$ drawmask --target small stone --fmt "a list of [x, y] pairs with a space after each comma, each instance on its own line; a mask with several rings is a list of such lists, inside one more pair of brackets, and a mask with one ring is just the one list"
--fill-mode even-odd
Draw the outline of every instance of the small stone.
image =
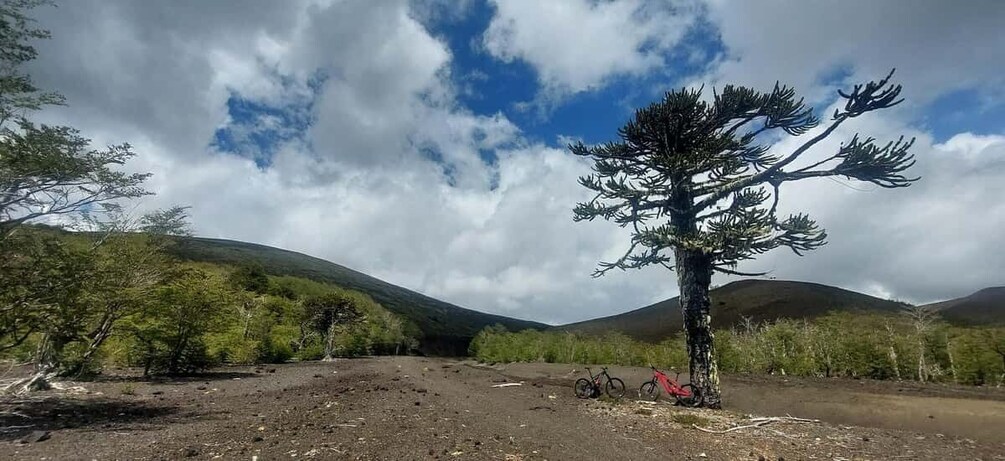
[[200, 452], [199, 450], [193, 447], [189, 447], [185, 449], [184, 457], [194, 457], [199, 456]]
[[35, 443], [47, 440], [50, 438], [50, 432], [46, 431], [34, 431], [19, 440], [22, 443]]
[[257, 436], [252, 439], [253, 442], [261, 442], [265, 439], [264, 438], [260, 436]]

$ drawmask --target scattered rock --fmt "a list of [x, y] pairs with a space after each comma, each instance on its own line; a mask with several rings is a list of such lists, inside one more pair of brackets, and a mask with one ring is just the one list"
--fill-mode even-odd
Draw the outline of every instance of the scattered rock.
[[20, 439], [20, 443], [36, 443], [50, 439], [50, 432], [46, 431], [33, 431], [27, 435]]
[[193, 447], [189, 447], [185, 449], [184, 456], [187, 457], [195, 457], [200, 455], [200, 451], [197, 449]]

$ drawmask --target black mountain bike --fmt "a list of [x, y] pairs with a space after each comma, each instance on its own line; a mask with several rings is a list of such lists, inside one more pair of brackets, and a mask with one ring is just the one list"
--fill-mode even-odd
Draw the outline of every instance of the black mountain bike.
[[[587, 367], [586, 369], [591, 379], [581, 378], [575, 382], [574, 390], [577, 397], [583, 399], [600, 396], [603, 389], [610, 398], [621, 398], [625, 393], [625, 384], [620, 378], [613, 378], [608, 374], [607, 367], [603, 367], [601, 372], [596, 375], [592, 374], [591, 368]], [[601, 378], [606, 378], [606, 384], [601, 382]]]

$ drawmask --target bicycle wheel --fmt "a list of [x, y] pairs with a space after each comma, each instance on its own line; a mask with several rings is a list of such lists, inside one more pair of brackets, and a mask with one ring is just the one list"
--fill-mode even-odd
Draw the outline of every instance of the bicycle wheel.
[[584, 378], [581, 378], [576, 381], [574, 386], [575, 394], [579, 398], [584, 399], [589, 398], [593, 395], [594, 391], [593, 384], [589, 380]]
[[644, 400], [655, 401], [659, 398], [660, 390], [655, 381], [649, 381], [641, 386], [639, 390], [639, 397]]
[[605, 390], [608, 396], [615, 399], [619, 399], [624, 396], [625, 392], [625, 385], [623, 381], [618, 378], [610, 378], [605, 386]]
[[702, 399], [699, 389], [691, 384], [685, 384], [681, 386], [681, 390], [687, 391], [690, 395], [684, 396], [679, 394], [675, 395], [677, 404], [687, 407], [697, 407], [701, 405]]

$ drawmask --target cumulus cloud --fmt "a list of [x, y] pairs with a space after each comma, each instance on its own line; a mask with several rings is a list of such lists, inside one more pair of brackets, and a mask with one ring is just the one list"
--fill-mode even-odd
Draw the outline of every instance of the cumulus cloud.
[[496, 12], [483, 38], [485, 50], [503, 61], [524, 60], [536, 70], [543, 91], [549, 96], [560, 96], [600, 88], [616, 76], [636, 76], [664, 68], [667, 64], [665, 56], [681, 39], [696, 16], [696, 8], [683, 2], [651, 2], [636, 0], [614, 2], [583, 0], [544, 2], [531, 0], [501, 1], [492, 0]]
[[963, 88], [996, 89], [1005, 81], [1001, 63], [1005, 61], [1005, 34], [1000, 34], [1001, 24], [1005, 23], [1005, 6], [993, 0], [958, 3], [931, 1], [904, 1], [794, 2], [790, 1], [736, 2], [709, 0], [707, 17], [718, 29], [725, 52], [712, 72], [694, 79], [706, 83], [737, 83], [768, 89], [777, 79], [789, 84], [820, 101], [832, 97], [835, 82], [845, 84], [880, 78], [892, 68], [898, 68], [897, 79], [904, 83], [910, 104], [923, 104], [946, 92]]
[[[910, 173], [922, 178], [908, 188], [890, 190], [844, 179], [813, 179], [783, 185], [779, 213], [809, 212], [828, 233], [828, 245], [801, 258], [783, 250], [777, 250], [743, 266], [747, 270], [769, 271], [776, 278], [822, 282], [876, 295], [921, 303], [965, 295], [984, 287], [1002, 285], [1001, 274], [1005, 267], [1005, 253], [996, 242], [1005, 222], [1005, 210], [1000, 199], [1005, 193], [1005, 136], [961, 133], [943, 143], [934, 143], [931, 136], [894, 117], [872, 114], [842, 127], [808, 154], [807, 163], [834, 152], [856, 132], [883, 140], [894, 140], [901, 135], [917, 138], [912, 150], [918, 162]], [[790, 138], [778, 144], [779, 151], [789, 151], [797, 145], [799, 138]]]

